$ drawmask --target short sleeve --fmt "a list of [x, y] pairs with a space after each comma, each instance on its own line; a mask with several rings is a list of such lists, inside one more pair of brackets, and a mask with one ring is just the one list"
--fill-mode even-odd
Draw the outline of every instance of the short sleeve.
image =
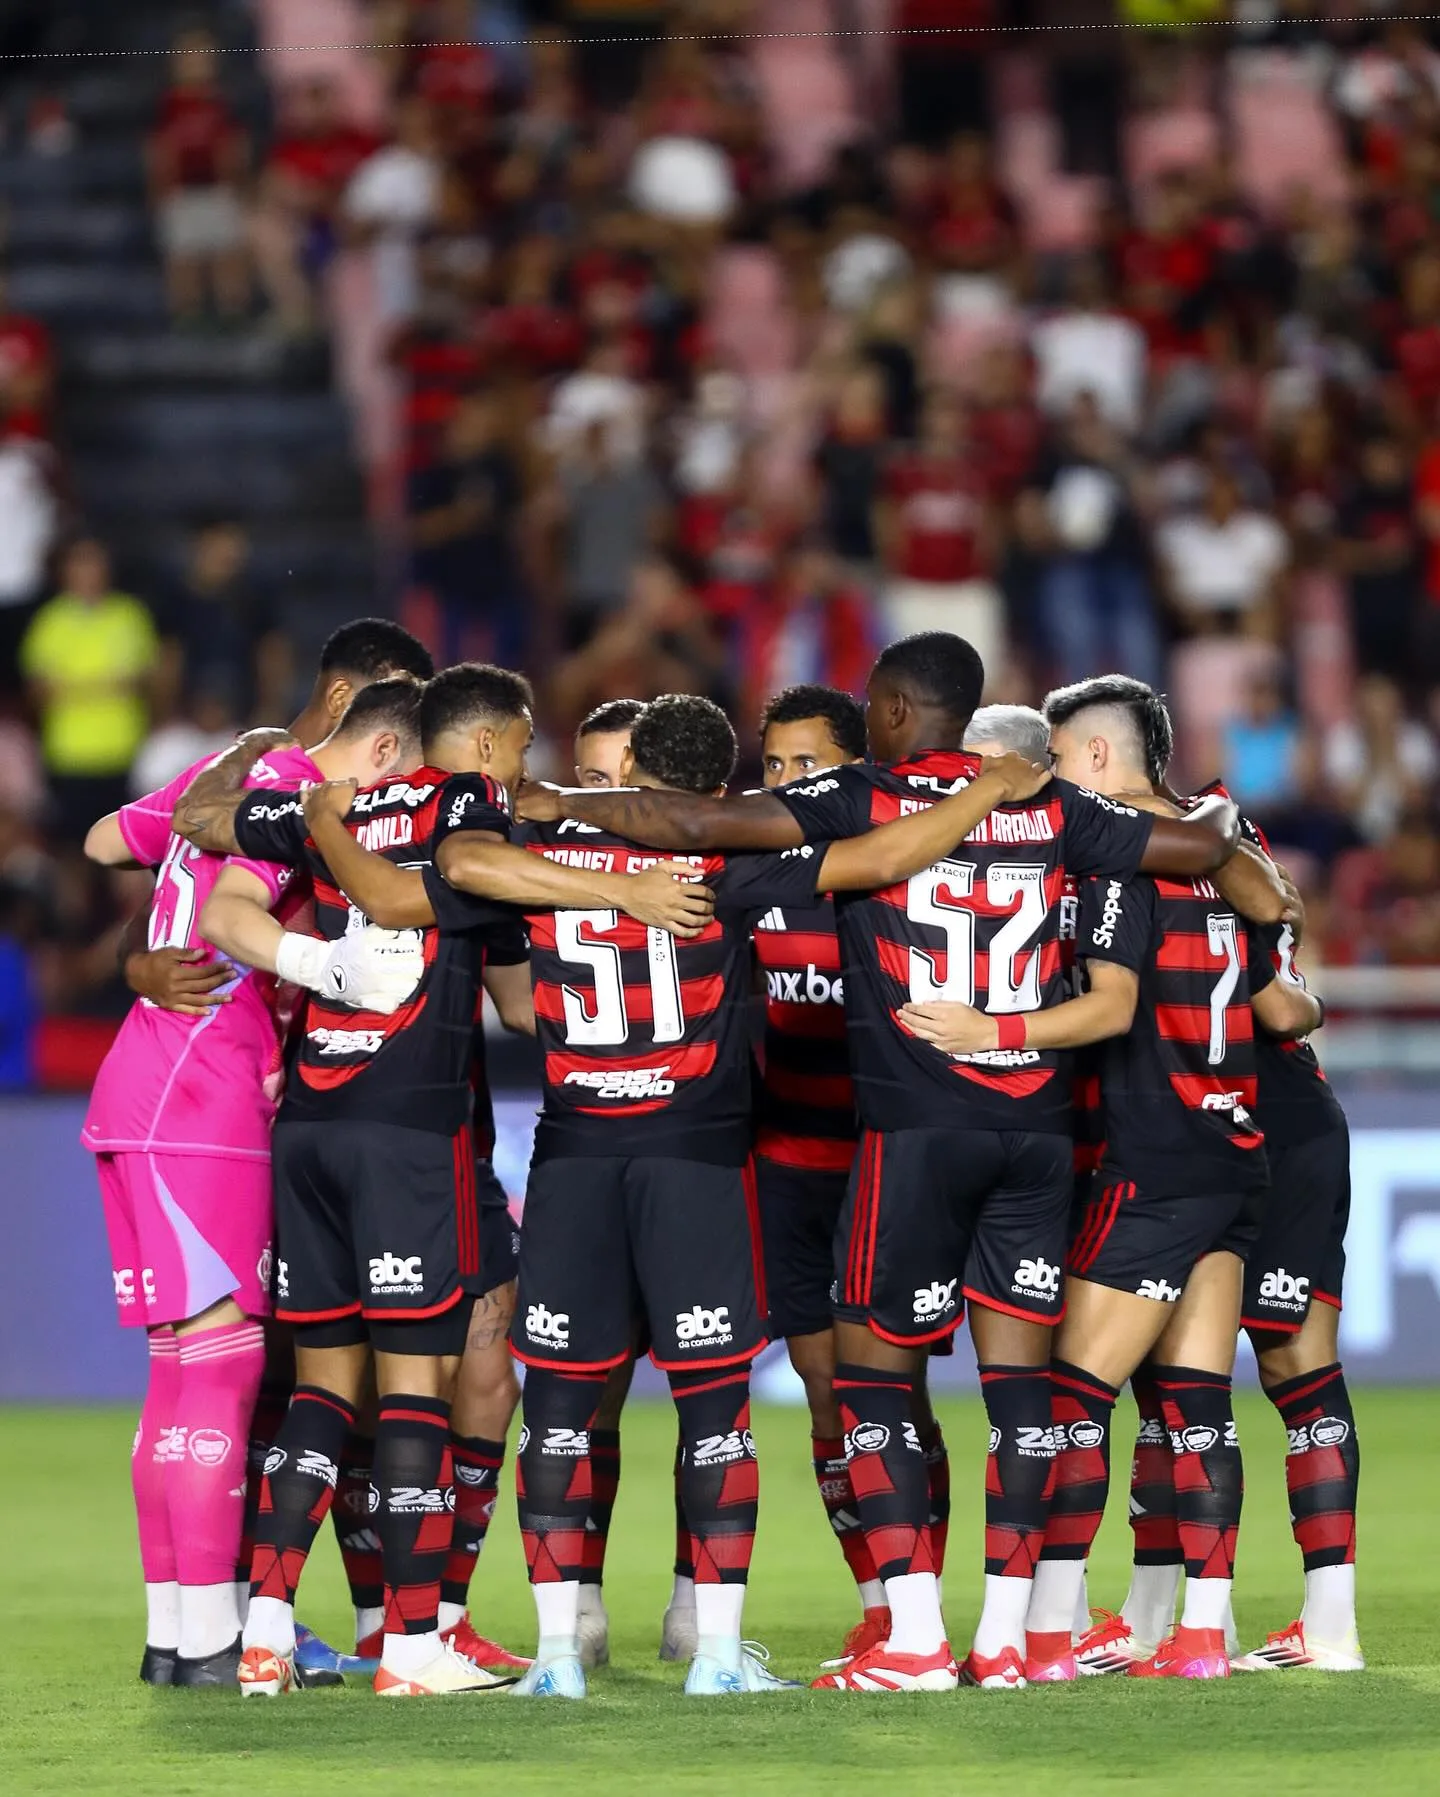
[[512, 828], [509, 800], [504, 788], [485, 774], [460, 774], [449, 779], [442, 790], [430, 846], [433, 857], [451, 833], [480, 830], [509, 840]]
[[1154, 816], [1064, 781], [1057, 781], [1065, 822], [1063, 854], [1066, 871], [1078, 878], [1089, 876], [1130, 880], [1137, 872], [1151, 836]]
[[824, 858], [822, 850], [808, 844], [775, 853], [727, 855], [715, 884], [717, 910], [728, 916], [758, 913], [773, 907], [813, 905], [817, 896], [817, 877]]
[[1091, 878], [1080, 883], [1076, 944], [1076, 960], [1104, 960], [1139, 973], [1147, 960], [1153, 932], [1154, 910], [1154, 888], [1151, 881]]
[[1248, 941], [1247, 970], [1250, 995], [1252, 999], [1278, 978], [1277, 961], [1281, 929], [1289, 926], [1263, 926], [1249, 923], [1246, 927]]
[[773, 789], [773, 796], [785, 806], [801, 829], [807, 842], [827, 842], [859, 835], [869, 828], [872, 784], [863, 771], [855, 766], [845, 766]]
[[175, 806], [203, 764], [186, 768], [166, 785], [120, 808], [117, 819], [121, 834], [135, 859], [143, 866], [154, 867], [160, 865], [168, 851], [172, 833], [171, 821]]
[[485, 955], [487, 965], [499, 967], [523, 964], [529, 959], [529, 948], [524, 926], [512, 912], [509, 917], [487, 935]]
[[296, 791], [259, 791], [245, 795], [234, 816], [234, 830], [239, 856], [248, 862], [279, 863], [294, 866], [302, 863], [309, 832], [304, 818], [302, 796]]

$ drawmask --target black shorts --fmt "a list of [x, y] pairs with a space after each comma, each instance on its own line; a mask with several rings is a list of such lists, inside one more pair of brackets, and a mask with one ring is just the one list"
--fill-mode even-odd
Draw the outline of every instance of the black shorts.
[[478, 1298], [517, 1279], [519, 1257], [519, 1231], [509, 1212], [506, 1195], [489, 1158], [478, 1158], [474, 1164], [473, 1187], [478, 1245], [478, 1271], [462, 1275], [462, 1283], [468, 1295]]
[[517, 1357], [527, 1363], [590, 1371], [606, 1370], [630, 1358], [639, 1318], [647, 1325], [651, 1357], [665, 1371], [748, 1362], [768, 1341], [753, 1179], [750, 1170], [660, 1157], [550, 1157], [532, 1167], [521, 1231], [519, 1285], [511, 1342]]
[[478, 1267], [473, 1142], [468, 1128], [454, 1139], [379, 1122], [279, 1123], [271, 1138], [276, 1210], [276, 1317], [285, 1322], [320, 1323], [355, 1314], [377, 1321], [423, 1320], [440, 1315], [460, 1302], [463, 1277], [473, 1277]]
[[1157, 1196], [1115, 1176], [1109, 1169], [1095, 1177], [1085, 1215], [1067, 1256], [1066, 1271], [1071, 1276], [1161, 1302], [1176, 1303], [1195, 1264], [1211, 1252], [1230, 1252], [1245, 1260], [1255, 1243], [1266, 1194], [1261, 1190], [1175, 1197]]
[[923, 1345], [950, 1335], [962, 1317], [965, 1298], [1025, 1319], [1052, 1324], [1063, 1314], [1061, 1277], [1073, 1184], [1072, 1147], [1068, 1137], [1030, 1132], [919, 1129], [863, 1134], [836, 1240], [836, 1316], [866, 1323], [878, 1336], [902, 1345]]
[[1314, 1299], [1340, 1309], [1345, 1265], [1344, 1240], [1349, 1218], [1351, 1194], [1349, 1132], [1343, 1125], [1310, 1140], [1268, 1152], [1271, 1183], [1263, 1208], [1258, 1238], [1247, 1261], [1242, 1317], [1245, 1327], [1290, 1333], [1298, 1332]]
[[848, 1173], [800, 1168], [757, 1156], [754, 1163], [771, 1331], [778, 1339], [827, 1332], [831, 1329], [836, 1232], [848, 1185]]

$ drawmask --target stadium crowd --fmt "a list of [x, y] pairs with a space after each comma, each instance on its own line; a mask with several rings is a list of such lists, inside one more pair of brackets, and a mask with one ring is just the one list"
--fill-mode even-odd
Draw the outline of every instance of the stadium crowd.
[[[539, 727], [553, 746], [604, 698], [693, 690], [735, 714], [751, 768], [759, 704], [788, 681], [816, 678], [856, 692], [875, 648], [917, 627], [958, 629], [982, 650], [992, 700], [1032, 701], [1051, 684], [1113, 664], [1170, 692], [1186, 777], [1223, 776], [1287, 852], [1327, 960], [1424, 962], [1440, 952], [1435, 776], [1440, 759], [1440, 249], [1435, 230], [1440, 62], [1425, 25], [1380, 17], [1317, 25], [1306, 6], [1247, 7], [1242, 26], [1131, 34], [1025, 34], [1061, 14], [971, 0], [902, 0], [883, 19], [904, 26], [1016, 23], [1015, 38], [752, 40], [781, 15], [762, 0], [694, 0], [642, 9], [644, 30], [713, 33], [635, 48], [567, 42], [602, 6], [527, 7], [528, 42], [504, 8], [452, 0], [393, 0], [363, 8], [390, 99], [387, 135], [353, 122], [338, 83], [321, 76], [278, 91], [273, 136], [254, 142], [234, 122], [204, 32], [184, 35], [150, 143], [150, 188], [176, 330], [254, 316], [288, 336], [327, 331], [331, 271], [345, 258], [367, 258], [403, 411], [403, 453], [377, 483], [377, 535], [398, 537], [405, 568], [394, 599], [444, 661], [475, 653], [538, 672]], [[132, 593], [70, 501], [49, 405], [56, 360], [44, 323], [0, 304], [0, 926], [8, 1015], [114, 1006], [113, 943], [91, 947], [136, 898], [121, 876], [97, 883], [75, 852], [87, 818], [294, 697], [293, 623], [248, 574], [244, 527], [221, 518], [200, 529], [178, 590]], [[790, 31], [853, 23], [848, 7], [785, 7]]]

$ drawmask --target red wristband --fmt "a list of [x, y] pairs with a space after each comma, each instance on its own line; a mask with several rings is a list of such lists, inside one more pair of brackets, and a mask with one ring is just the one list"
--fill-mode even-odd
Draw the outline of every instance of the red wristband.
[[1026, 1016], [1023, 1014], [1001, 1015], [996, 1018], [997, 1036], [997, 1047], [1001, 1050], [1016, 1050], [1025, 1048], [1028, 1033]]

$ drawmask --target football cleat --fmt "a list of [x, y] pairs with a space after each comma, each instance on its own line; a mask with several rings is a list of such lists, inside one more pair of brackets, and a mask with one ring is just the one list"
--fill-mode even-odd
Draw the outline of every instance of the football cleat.
[[830, 1671], [844, 1666], [851, 1660], [888, 1640], [891, 1627], [891, 1612], [888, 1606], [876, 1606], [865, 1610], [861, 1619], [852, 1626], [843, 1641], [841, 1655], [822, 1663], [822, 1671]]
[[1230, 1661], [1225, 1649], [1224, 1628], [1202, 1629], [1176, 1624], [1151, 1657], [1134, 1661], [1127, 1671], [1131, 1677], [1207, 1679], [1230, 1677]]
[[1091, 1610], [1092, 1625], [1073, 1646], [1077, 1672], [1082, 1676], [1098, 1676], [1125, 1672], [1138, 1660], [1150, 1658], [1160, 1643], [1138, 1643], [1130, 1625], [1123, 1616], [1105, 1609]]
[[983, 1656], [972, 1650], [959, 1670], [962, 1683], [984, 1689], [998, 1689], [1015, 1690], [1025, 1688], [1027, 1682], [1025, 1663], [1018, 1649], [1008, 1646], [995, 1656]]
[[446, 1643], [435, 1657], [417, 1672], [407, 1675], [392, 1673], [382, 1665], [375, 1676], [374, 1689], [377, 1696], [402, 1697], [471, 1693], [509, 1685], [512, 1681], [482, 1669]]
[[380, 1669], [383, 1651], [383, 1629], [376, 1629], [357, 1643], [354, 1655], [336, 1655], [342, 1662], [344, 1672], [360, 1674], [372, 1678]]
[[1025, 1674], [1027, 1684], [1074, 1681], [1078, 1675], [1070, 1631], [1063, 1629], [1052, 1633], [1027, 1631]]
[[959, 1673], [948, 1643], [943, 1643], [931, 1654], [896, 1653], [883, 1643], [856, 1657], [837, 1670], [823, 1674], [812, 1682], [812, 1689], [880, 1693], [912, 1691], [954, 1691], [959, 1683]]
[[697, 1614], [694, 1606], [680, 1606], [670, 1604], [664, 1614], [658, 1658], [666, 1662], [680, 1662], [693, 1659], [698, 1651], [698, 1631]]
[[270, 1648], [255, 1646], [246, 1649], [241, 1653], [237, 1674], [237, 1681], [242, 1695], [258, 1695], [273, 1697], [288, 1693], [296, 1684], [293, 1655], [279, 1653]]
[[473, 1627], [467, 1614], [458, 1624], [442, 1633], [442, 1640], [478, 1667], [493, 1671], [520, 1672], [532, 1665], [530, 1660], [514, 1654], [493, 1640], [479, 1635]]
[[511, 1695], [518, 1697], [550, 1697], [582, 1700], [587, 1694], [585, 1674], [579, 1654], [560, 1656], [549, 1660], [533, 1662], [523, 1676], [512, 1686]]
[[146, 1644], [138, 1677], [151, 1686], [169, 1686], [173, 1683], [177, 1657], [176, 1650], [159, 1648]]
[[[579, 1595], [578, 1632], [582, 1665], [588, 1668], [607, 1665], [609, 1661], [608, 1630], [608, 1614], [603, 1599], [602, 1586], [582, 1584]], [[662, 1644], [661, 1658], [665, 1658]]]
[[361, 1665], [350, 1656], [341, 1654], [311, 1630], [297, 1623], [295, 1627], [295, 1648], [293, 1658], [296, 1684], [304, 1689], [342, 1686], [344, 1671], [361, 1671]]
[[1357, 1636], [1352, 1633], [1349, 1640], [1341, 1644], [1324, 1643], [1307, 1636], [1303, 1620], [1298, 1620], [1282, 1629], [1270, 1633], [1262, 1647], [1232, 1660], [1232, 1671], [1257, 1672], [1292, 1669], [1306, 1669], [1333, 1672], [1355, 1672], [1364, 1670], [1365, 1664]]
[[227, 1687], [236, 1685], [241, 1658], [241, 1639], [238, 1634], [231, 1646], [208, 1656], [192, 1658], [177, 1655], [171, 1682], [174, 1687], [198, 1688], [211, 1687]]
[[738, 1665], [730, 1665], [712, 1656], [698, 1653], [693, 1658], [684, 1687], [685, 1694], [692, 1696], [731, 1695], [803, 1688], [798, 1681], [782, 1679], [768, 1670], [769, 1651], [756, 1642], [741, 1642]]

